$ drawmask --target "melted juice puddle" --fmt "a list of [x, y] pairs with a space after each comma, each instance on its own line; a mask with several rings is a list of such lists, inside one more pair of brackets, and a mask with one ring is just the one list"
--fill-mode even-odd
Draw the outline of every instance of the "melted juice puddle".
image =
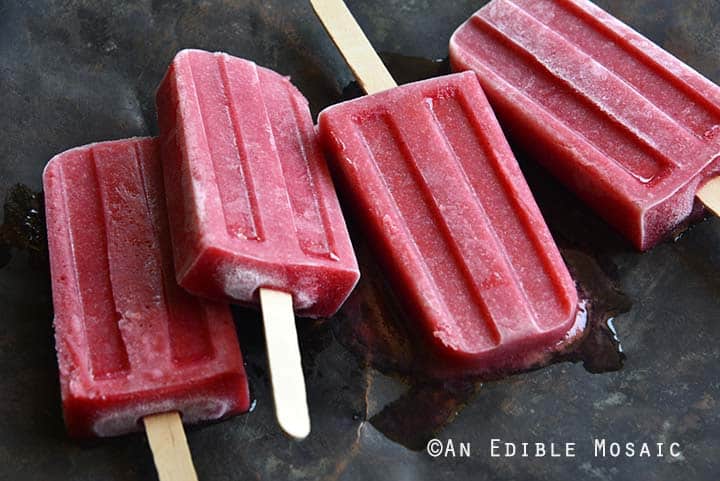
[[34, 267], [45, 266], [48, 258], [44, 212], [44, 200], [42, 192], [35, 192], [23, 184], [16, 184], [10, 188], [3, 206], [4, 220], [0, 227], [0, 269], [10, 262], [14, 251], [25, 251], [29, 253], [30, 264]]
[[581, 338], [567, 347], [522, 370], [492, 372], [460, 378], [448, 378], [445, 371], [436, 369], [436, 361], [413, 334], [398, 302], [393, 296], [367, 246], [360, 246], [358, 252], [363, 278], [337, 317], [333, 325], [336, 338], [366, 365], [385, 374], [398, 378], [409, 385], [408, 392], [386, 406], [369, 420], [373, 425], [391, 439], [412, 449], [422, 449], [430, 438], [444, 427], [473, 395], [481, 388], [483, 382], [499, 380], [521, 372], [531, 371], [559, 362], [581, 362], [590, 373], [612, 372], [622, 368], [625, 357], [612, 324], [614, 317], [630, 308], [630, 301], [617, 290], [592, 258], [578, 251], [564, 250], [563, 255], [579, 288], [579, 293], [587, 302], [587, 326]]

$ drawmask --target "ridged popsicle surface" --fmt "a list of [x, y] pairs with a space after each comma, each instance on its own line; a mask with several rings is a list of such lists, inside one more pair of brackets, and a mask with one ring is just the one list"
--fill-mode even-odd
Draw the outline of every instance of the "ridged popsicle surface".
[[649, 248], [695, 217], [700, 210], [693, 197], [702, 183], [720, 172], [720, 88], [630, 28], [586, 0], [494, 0], [475, 14], [455, 32], [450, 43], [451, 62], [455, 70], [474, 70], [510, 136], [640, 249]]
[[575, 285], [568, 272], [474, 74], [466, 73], [420, 82], [330, 107], [319, 115], [320, 136], [332, 159], [331, 168], [337, 175], [343, 197], [364, 225], [376, 252], [417, 331], [432, 344], [441, 357], [481, 370], [513, 366], [523, 361], [531, 352], [549, 350], [566, 336], [576, 322], [578, 300]]
[[173, 266], [158, 145], [154, 139], [130, 139], [80, 147], [55, 156], [47, 166], [44, 177], [55, 312], [55, 329], [65, 418], [70, 434], [81, 436], [110, 436], [139, 429], [142, 416], [173, 410], [181, 411], [185, 422], [212, 420], [248, 409], [249, 401], [247, 382], [232, 318], [227, 305], [202, 300], [189, 295], [176, 284]]
[[176, 56], [158, 91], [157, 98], [173, 242], [179, 283], [189, 291], [208, 297], [252, 304], [257, 302], [257, 288], [268, 287], [292, 293], [297, 314], [317, 317], [333, 315], [358, 281], [359, 273], [347, 230], [325, 162], [319, 149], [307, 102], [288, 79], [248, 61], [220, 53], [186, 50]]

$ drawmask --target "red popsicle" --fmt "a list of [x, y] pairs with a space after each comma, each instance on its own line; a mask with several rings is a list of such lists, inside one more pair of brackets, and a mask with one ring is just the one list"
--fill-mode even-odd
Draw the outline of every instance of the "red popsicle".
[[257, 305], [259, 288], [271, 288], [292, 294], [294, 310], [300, 316], [327, 317], [335, 313], [354, 287], [359, 276], [356, 260], [327, 168], [318, 147], [307, 101], [288, 79], [251, 62], [224, 54], [185, 49], [176, 55], [158, 91], [157, 98], [173, 242], [179, 283], [188, 290], [206, 297]]
[[293, 314], [312, 317], [327, 317], [335, 313], [357, 283], [359, 270], [327, 167], [318, 146], [306, 98], [286, 78], [246, 60], [219, 53], [185, 50], [176, 55], [157, 93], [157, 101], [171, 228], [178, 282], [191, 292], [211, 298], [262, 306], [277, 418], [290, 435], [301, 439], [309, 433], [310, 425]]
[[54, 321], [64, 415], [68, 430], [72, 436], [112, 436], [142, 429], [141, 420], [149, 416], [178, 411], [186, 423], [213, 420], [245, 411], [249, 408], [248, 386], [233, 322], [228, 306], [192, 297], [177, 286], [174, 277], [160, 161], [155, 140], [146, 138], [99, 143], [73, 149], [55, 156], [45, 168], [44, 182], [55, 317]]
[[707, 182], [720, 173], [720, 88], [668, 53], [587, 0], [494, 0], [477, 12], [455, 32], [450, 42], [450, 57], [454, 70], [474, 70], [512, 138], [642, 251], [648, 249], [702, 215], [702, 205], [695, 196], [717, 211], [720, 207], [720, 197], [713, 205], [712, 195], [720, 196], [720, 184], [716, 178], [714, 187]]
[[319, 116], [318, 126], [322, 144], [328, 149], [343, 197], [361, 223], [415, 329], [441, 363], [453, 368], [451, 375], [525, 369], [582, 331], [584, 319], [579, 313], [577, 291], [474, 73], [456, 74], [397, 87], [340, 1], [313, 0], [313, 5], [369, 95], [327, 108]]

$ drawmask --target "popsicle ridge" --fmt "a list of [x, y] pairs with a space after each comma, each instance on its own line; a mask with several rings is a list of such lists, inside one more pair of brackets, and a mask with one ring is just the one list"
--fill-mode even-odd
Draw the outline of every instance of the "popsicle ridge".
[[[457, 244], [447, 223], [442, 223], [438, 214], [439, 209], [432, 197], [431, 189], [416, 165], [415, 160], [403, 140], [397, 126], [388, 113], [368, 116], [360, 114], [361, 120], [357, 123], [358, 133], [367, 149], [372, 162], [371, 168], [377, 171], [377, 176], [387, 189], [396, 219], [387, 223], [390, 229], [403, 232], [408, 246], [412, 246], [412, 257], [423, 274], [424, 295], [429, 304], [437, 303], [437, 315], [434, 335], [451, 348], [472, 351], [478, 349], [487, 349], [500, 342], [500, 334], [490, 315], [488, 307], [479, 293], [465, 260], [458, 251]], [[446, 310], [452, 313], [452, 322], [462, 324], [463, 346], [444, 333], [445, 329], [444, 322], [451, 320], [440, 314]], [[424, 231], [441, 233], [444, 246], [434, 245], [438, 239], [424, 235]], [[415, 203], [414, 198], [403, 194], [414, 190], [424, 201], [422, 205]], [[457, 289], [443, 291], [437, 287], [439, 282], [446, 282]], [[391, 152], [389, 145], [402, 146]], [[411, 189], [407, 179], [412, 179], [413, 184]], [[433, 225], [426, 225], [425, 220], [430, 220]], [[390, 168], [398, 171], [394, 176]]]
[[326, 317], [336, 312], [359, 278], [357, 265], [331, 179], [318, 145], [307, 101], [285, 77], [248, 61], [225, 54], [185, 49], [177, 54], [157, 92], [158, 115], [170, 221], [178, 282], [188, 291], [201, 296], [257, 306], [259, 288], [277, 289], [292, 295], [295, 311], [299, 316]]
[[[537, 58], [542, 58], [549, 69], [562, 76], [563, 80], [582, 90], [584, 96], [593, 100], [598, 108], [602, 108], [602, 103], [609, 103], [608, 115], [615, 117], [635, 135], [662, 155], [661, 150], [672, 146], [662, 142], [662, 137], [653, 136], [654, 132], [644, 132], [636, 126], [651, 117], [658, 123], [658, 131], [664, 128], [685, 131], [692, 137], [682, 136], [679, 140], [689, 146], [697, 147], [693, 140], [706, 141], [705, 134], [709, 128], [720, 123], [720, 110], [701, 97], [698, 91], [685, 84], [678, 87], [680, 80], [654, 62], [643, 62], [638, 60], [623, 62], [613, 61], [612, 55], [621, 50], [628, 50], [644, 60], [648, 58], [646, 54], [638, 54], [638, 49], [625, 42], [596, 19], [588, 19], [589, 13], [580, 10], [577, 17], [569, 17], [578, 22], [573, 30], [568, 22], [553, 22], [554, 14], [549, 20], [545, 18], [552, 5], [551, 0], [544, 0], [523, 6], [519, 5], [517, 1], [501, 0], [515, 7], [525, 22], [519, 22], [518, 29], [508, 29], [507, 24], [503, 25], [503, 32], [517, 41], [517, 31], [533, 32], [533, 27], [539, 26], [542, 32], [525, 40], [522, 47]], [[576, 76], [571, 67], [563, 68], [562, 62], [553, 62], [553, 56], [562, 56], [567, 52], [576, 56], [592, 68], [590, 77]], [[593, 25], [597, 27], [594, 31], [583, 27]], [[614, 91], [622, 91], [619, 95], [609, 95]], [[540, 45], [535, 45], [541, 39], [545, 41]], [[590, 30], [596, 37], [586, 34]], [[570, 11], [571, 5], [565, 4]]]
[[[522, 5], [518, 1], [514, 3], [588, 55], [633, 87], [658, 109], [663, 111], [679, 128], [691, 131], [699, 140], [707, 139], [707, 132], [720, 123], [720, 107], [705, 97], [706, 81], [694, 79], [687, 80], [682, 77], [683, 71], [672, 66], [678, 60], [672, 59], [664, 64], [662, 60], [668, 54], [650, 56], [639, 47], [650, 42], [636, 34], [623, 34], [611, 27], [618, 22], [598, 8], [587, 2], [583, 4], [566, 1], [540, 0]], [[625, 52], [630, 53], [620, 62], [612, 57]], [[560, 19], [564, 11], [571, 15]], [[667, 99], [674, 99], [670, 104]]]
[[[300, 246], [305, 254], [337, 260], [336, 245], [327, 206], [322, 200], [325, 196], [318, 196], [319, 192], [329, 195], [332, 188], [322, 184], [320, 178], [330, 178], [326, 166], [310, 161], [314, 157], [321, 156], [315, 137], [314, 126], [307, 121], [308, 102], [297, 89], [286, 79], [273, 82], [268, 77], [268, 87], [263, 93], [266, 102], [282, 104], [283, 109], [274, 109], [269, 112], [269, 120], [273, 130], [274, 139], [282, 144], [296, 146], [291, 150], [302, 158], [294, 160], [292, 154], [279, 157], [286, 184], [290, 184], [287, 189], [290, 204], [294, 212], [293, 221]], [[278, 76], [273, 72], [262, 69], [260, 76], [265, 77]], [[291, 115], [282, 115], [281, 112], [291, 112]]]
[[720, 169], [715, 159], [720, 151], [720, 89], [671, 55], [586, 0], [494, 0], [478, 11], [456, 31], [450, 42], [451, 62], [456, 70], [472, 69], [477, 73], [501, 120], [516, 141], [531, 144], [539, 161], [589, 203], [614, 207], [598, 209], [603, 217], [615, 225], [642, 250], [658, 242], [682, 222], [698, 214], [693, 195], [704, 179]]
[[[182, 63], [189, 70], [190, 88], [197, 102], [197, 111], [202, 123], [197, 127], [203, 134], [201, 141], [203, 147], [207, 147], [213, 167], [213, 173], [216, 179], [224, 179], [215, 183], [221, 199], [220, 206], [222, 210], [228, 234], [232, 237], [238, 237], [249, 240], [262, 241], [258, 204], [255, 186], [249, 178], [248, 153], [244, 148], [243, 135], [228, 76], [226, 63], [224, 55], [214, 55], [211, 60], [205, 59], [203, 76], [200, 80], [193, 70], [192, 62]], [[249, 76], [253, 82], [245, 85], [255, 95], [259, 94], [257, 86], [257, 72], [253, 71]], [[223, 107], [224, 115], [215, 115], [211, 120], [206, 115], [218, 112], [208, 107], [219, 102]], [[231, 131], [235, 135], [231, 139], [221, 138], [224, 131]], [[215, 97], [216, 92], [222, 93], [220, 98]], [[209, 84], [217, 88], [206, 88]], [[213, 125], [213, 129], [208, 129], [208, 125]], [[203, 88], [198, 88], [199, 83]], [[254, 64], [250, 66], [254, 70]]]
[[[540, 333], [547, 327], [542, 320], [547, 312], [573, 311], [576, 302], [566, 297], [568, 277], [562, 275], [563, 271], [556, 268], [557, 258], [545, 246], [552, 241], [546, 229], [538, 229], [533, 222], [540, 214], [536, 206], [527, 202], [526, 198], [513, 181], [519, 175], [500, 160], [502, 147], [494, 145], [487, 126], [470, 105], [470, 100], [462, 91], [456, 90], [450, 95], [441, 96], [426, 103], [432, 110], [436, 128], [442, 133], [448, 152], [457, 164], [487, 227], [493, 233], [494, 249], [502, 253], [503, 262], [525, 300], [522, 304], [528, 307], [527, 320]], [[501, 231], [508, 223], [507, 218], [514, 218], [514, 222], [522, 228], [516, 232]], [[527, 259], [533, 259], [542, 269], [544, 276], [535, 276], [526, 274], [535, 271]], [[485, 186], [482, 198], [478, 193], [481, 185]], [[482, 152], [483, 158], [477, 158], [472, 152]], [[564, 299], [564, 305], [551, 302], [558, 299]], [[456, 119], [468, 119], [465, 125]], [[471, 256], [473, 252], [465, 252], [465, 256]], [[482, 292], [487, 286], [480, 286]], [[518, 235], [522, 231], [526, 236]]]
[[247, 409], [249, 403], [247, 385], [233, 323], [227, 306], [201, 301], [182, 291], [174, 281], [160, 166], [154, 139], [132, 139], [85, 146], [59, 154], [48, 163], [43, 177], [45, 190], [52, 272], [56, 338], [65, 418], [69, 431], [76, 436], [110, 436], [139, 429], [138, 421], [144, 415], [173, 410], [181, 411], [186, 422], [214, 419]]
[[[535, 99], [546, 110], [563, 122], [565, 126], [578, 134], [641, 183], [650, 183], [663, 173], [685, 149], [698, 147], [695, 137], [689, 135], [679, 139], [652, 138], [653, 133], [644, 133], [636, 126], [658, 111], [665, 117], [669, 127], [673, 129], [676, 123], [653, 105], [633, 88], [588, 56], [582, 60], [589, 70], [597, 70], [587, 77], [573, 75], [573, 71], [564, 71], [562, 63], [554, 64], [552, 57], [569, 50], [578, 55], [584, 55], [569, 45], [562, 45], [561, 41], [553, 42], [547, 37], [558, 37], [549, 31], [542, 35], [543, 40], [521, 38], [509, 30], [523, 30], [521, 18], [524, 14], [517, 14], [497, 19], [493, 22], [481, 17], [473, 17], [473, 24], [479, 28], [492, 29], [510, 48], [517, 49], [521, 56], [528, 59], [528, 67], [544, 80], [544, 85], [550, 93], [560, 85], [564, 85], [563, 93], [557, 93], [564, 98], [562, 102], [555, 103], [541, 97]], [[585, 117], [592, 120], [589, 125], [566, 111], [569, 105], [575, 105], [577, 110], [586, 113]], [[606, 137], [608, 129], [613, 132], [613, 136], [618, 142]], [[611, 94], [613, 89], [625, 91], [621, 95]], [[596, 76], [603, 78], [601, 83], [596, 80]], [[635, 104], [627, 109], [627, 103]], [[534, 90], [538, 86], [530, 84]]]
[[[172, 362], [179, 365], [184, 363], [197, 362], [210, 359], [217, 353], [212, 341], [206, 313], [201, 307], [198, 301], [184, 294], [177, 284], [173, 275], [173, 263], [170, 255], [161, 256], [162, 298], [168, 306], [167, 334], [172, 355]], [[152, 226], [159, 253], [162, 246], [169, 246], [171, 241], [166, 225], [168, 220], [157, 214], [165, 211], [164, 197], [162, 190], [158, 191], [158, 186], [163, 186], [159, 170], [152, 171], [146, 167], [153, 162], [147, 158], [148, 153], [142, 148], [140, 143], [135, 143], [133, 147], [137, 169], [140, 174], [148, 219], [154, 219]]]
[[[148, 369], [164, 369], [169, 359], [169, 340], [167, 336], [167, 317], [166, 302], [159, 288], [162, 284], [162, 270], [159, 259], [159, 244], [147, 215], [147, 202], [134, 148], [130, 146], [123, 147], [121, 161], [117, 161], [117, 148], [109, 152], [100, 145], [89, 149], [99, 187], [101, 209], [104, 214], [102, 235], [106, 238], [112, 299], [108, 300], [113, 303], [119, 316], [117, 324], [123, 342], [126, 346], [147, 343], [152, 349], [127, 349], [132, 371], [136, 372]], [[128, 255], [128, 245], [132, 250], [132, 255]], [[144, 272], [142, 277], [137, 277], [137, 272]], [[146, 336], [149, 331], [153, 336]]]
[[353, 209], [368, 227], [368, 235], [410, 312], [414, 312], [425, 326], [418, 331], [432, 333], [433, 341], [443, 356], [477, 367], [512, 363], [517, 352], [561, 340], [575, 322], [578, 302], [574, 284], [563, 264], [551, 238], [474, 75], [467, 73], [408, 85], [330, 107], [319, 115], [319, 131], [327, 148], [334, 157], [339, 181], [353, 201]]
[[[61, 182], [65, 182], [66, 172], [77, 175], [77, 171], [85, 170], [90, 178], [86, 185], [78, 186], [77, 190], [70, 197], [64, 190], [63, 195], [66, 203], [63, 207], [69, 218], [88, 215], [88, 222], [83, 224], [82, 231], [76, 231], [74, 223], [68, 223], [69, 237], [73, 253], [77, 254], [75, 247], [81, 245], [80, 237], [88, 236], [92, 240], [83, 246], [83, 250], [87, 250], [87, 255], [75, 257], [76, 267], [76, 288], [81, 300], [83, 313], [82, 322], [87, 344], [95, 347], [90, 352], [90, 375], [97, 379], [109, 378], [121, 374], [130, 368], [126, 345], [119, 329], [120, 313], [115, 301], [116, 297], [111, 276], [107, 231], [107, 222], [103, 207], [97, 200], [100, 196], [101, 188], [93, 150], [89, 149], [77, 158], [77, 162], [60, 168]], [[93, 273], [101, 273], [96, 278]]]

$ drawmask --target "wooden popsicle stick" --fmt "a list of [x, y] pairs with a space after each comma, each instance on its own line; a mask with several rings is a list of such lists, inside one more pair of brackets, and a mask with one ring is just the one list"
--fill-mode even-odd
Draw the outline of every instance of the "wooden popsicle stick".
[[169, 412], [144, 417], [143, 421], [158, 475], [160, 481], [197, 481], [197, 476], [192, 459], [179, 412]]
[[368, 95], [396, 87], [396, 83], [351, 13], [342, 0], [310, 0], [313, 8], [326, 30], [346, 61], [361, 86]]
[[696, 197], [710, 210], [717, 216], [720, 217], [720, 177], [716, 177], [708, 182], [697, 192]]
[[294, 316], [292, 296], [287, 293], [270, 289], [261, 288], [259, 292], [264, 324], [266, 343], [276, 416], [280, 425], [286, 433], [297, 439], [304, 439], [310, 433], [310, 423], [304, 378]]

